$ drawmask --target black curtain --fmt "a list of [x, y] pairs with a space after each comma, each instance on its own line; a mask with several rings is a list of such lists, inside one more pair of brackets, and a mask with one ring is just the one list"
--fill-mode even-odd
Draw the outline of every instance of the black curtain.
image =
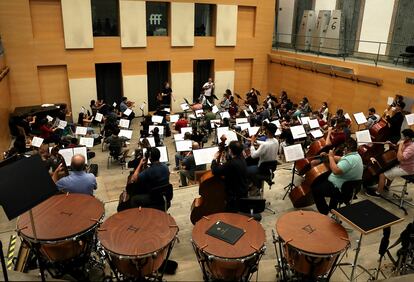
[[212, 68], [213, 60], [196, 60], [195, 59], [193, 68], [194, 74], [193, 95], [193, 99], [195, 102], [198, 98], [202, 90], [202, 86], [207, 82], [209, 77], [212, 77]]
[[121, 63], [103, 63], [101, 64], [95, 64], [96, 79], [97, 89], [97, 93], [98, 99], [103, 99], [107, 104], [112, 105], [115, 101], [119, 105], [122, 96], [123, 96], [121, 67]]
[[148, 95], [148, 103], [149, 111], [154, 111], [157, 107], [157, 100], [156, 98], [158, 93], [160, 93], [163, 87], [164, 82], [169, 81], [169, 69], [170, 61], [156, 61], [154, 62], [147, 62], [147, 73]]

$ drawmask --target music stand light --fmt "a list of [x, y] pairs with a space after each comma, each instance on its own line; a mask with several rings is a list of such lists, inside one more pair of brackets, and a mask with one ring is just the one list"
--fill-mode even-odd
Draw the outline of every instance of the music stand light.
[[[56, 186], [49, 174], [44, 163], [39, 155], [28, 158], [24, 158], [1, 168], [0, 169], [0, 204], [3, 208], [8, 219], [11, 220], [24, 213], [29, 210], [31, 226], [33, 231], [35, 242], [35, 252], [38, 262], [41, 274], [42, 281], [45, 281], [43, 266], [40, 257], [36, 232], [35, 227], [35, 223], [33, 219], [32, 208], [56, 194], [57, 190]], [[4, 281], [8, 281], [7, 270], [3, 268]], [[2, 257], [2, 265], [4, 261], [4, 257]]]

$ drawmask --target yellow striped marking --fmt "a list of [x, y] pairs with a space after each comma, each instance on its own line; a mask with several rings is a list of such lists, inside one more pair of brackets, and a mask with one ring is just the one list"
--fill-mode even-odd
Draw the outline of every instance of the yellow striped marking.
[[13, 268], [13, 259], [15, 251], [15, 247], [17, 239], [17, 236], [15, 235], [11, 235], [10, 237], [10, 241], [8, 250], [7, 261], [7, 266], [8, 270], [12, 270]]

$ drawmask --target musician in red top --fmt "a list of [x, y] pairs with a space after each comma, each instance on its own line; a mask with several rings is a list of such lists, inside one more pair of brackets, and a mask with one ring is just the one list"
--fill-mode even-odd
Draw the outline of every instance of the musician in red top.
[[403, 138], [398, 142], [398, 149], [397, 156], [399, 163], [398, 165], [390, 169], [379, 175], [379, 180], [378, 184], [377, 191], [372, 191], [368, 190], [366, 195], [370, 196], [379, 197], [383, 192], [385, 185], [389, 186], [394, 179], [395, 178], [401, 176], [410, 175], [414, 174], [414, 144], [413, 140], [414, 136], [414, 131], [411, 129], [406, 129], [402, 131]]
[[175, 130], [179, 132], [180, 134], [181, 132], [181, 128], [186, 127], [188, 126], [188, 122], [185, 118], [183, 114], [181, 114], [183, 113], [179, 114], [179, 119], [175, 124]]

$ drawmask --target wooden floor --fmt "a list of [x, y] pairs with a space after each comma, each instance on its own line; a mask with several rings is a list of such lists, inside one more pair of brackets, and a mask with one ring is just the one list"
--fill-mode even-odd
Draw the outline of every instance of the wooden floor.
[[[170, 160], [171, 182], [174, 186], [174, 197], [169, 212], [175, 219], [179, 227], [179, 242], [175, 246], [172, 252], [171, 258], [179, 263], [176, 275], [166, 275], [165, 279], [169, 281], [202, 281], [202, 274], [190, 242], [193, 226], [189, 219], [191, 205], [194, 198], [198, 196], [198, 186], [191, 186], [183, 188], [178, 188], [178, 173], [173, 171], [175, 150], [171, 137], [164, 141], [168, 148]], [[265, 198], [271, 203], [270, 207], [275, 210], [276, 215], [266, 211], [262, 214], [263, 218], [261, 223], [266, 233], [266, 252], [260, 261], [258, 277], [258, 281], [275, 281], [277, 274], [275, 267], [276, 259], [275, 250], [272, 241], [272, 232], [279, 217], [284, 213], [295, 210], [288, 197], [283, 201], [285, 191], [283, 187], [289, 183], [291, 178], [291, 164], [283, 164], [278, 167], [275, 176], [275, 183], [271, 188], [265, 187]], [[108, 151], [102, 152], [100, 145], [93, 148], [96, 153], [96, 157], [90, 161], [99, 165], [98, 188], [95, 196], [105, 203], [106, 218], [115, 213], [119, 195], [124, 187], [129, 171], [121, 168], [118, 164], [112, 164], [108, 170], [107, 165]], [[380, 242], [383, 233], [380, 231], [363, 237], [362, 248], [358, 263], [369, 269], [377, 267], [379, 241]], [[409, 208], [407, 217], [399, 208], [383, 200], [372, 200], [397, 216], [405, 217], [405, 221], [392, 227], [391, 242], [395, 241], [400, 233], [413, 218], [413, 210]], [[10, 235], [15, 234], [15, 220], [9, 222], [1, 210], [0, 219], [0, 238], [4, 244], [3, 248], [6, 253]], [[348, 229], [352, 245], [348, 250], [342, 262], [352, 262], [355, 254], [354, 250], [359, 233], [345, 224], [344, 227]], [[138, 138], [138, 127], [139, 119], [133, 121], [134, 134], [130, 145], [131, 153], [136, 146]], [[333, 274], [332, 281], [346, 281], [346, 277], [338, 270]], [[386, 259], [383, 264], [383, 271], [388, 277], [391, 272], [390, 260]], [[356, 280], [363, 281], [369, 279], [367, 275], [363, 274]], [[25, 280], [36, 280], [37, 276], [32, 274]], [[366, 199], [366, 195], [360, 194], [358, 200]], [[309, 206], [307, 210], [316, 210], [315, 206]], [[344, 269], [345, 273], [350, 273], [350, 267]], [[296, 177], [295, 182], [300, 183], [301, 179]], [[412, 189], [409, 189], [409, 195], [413, 196]]]

